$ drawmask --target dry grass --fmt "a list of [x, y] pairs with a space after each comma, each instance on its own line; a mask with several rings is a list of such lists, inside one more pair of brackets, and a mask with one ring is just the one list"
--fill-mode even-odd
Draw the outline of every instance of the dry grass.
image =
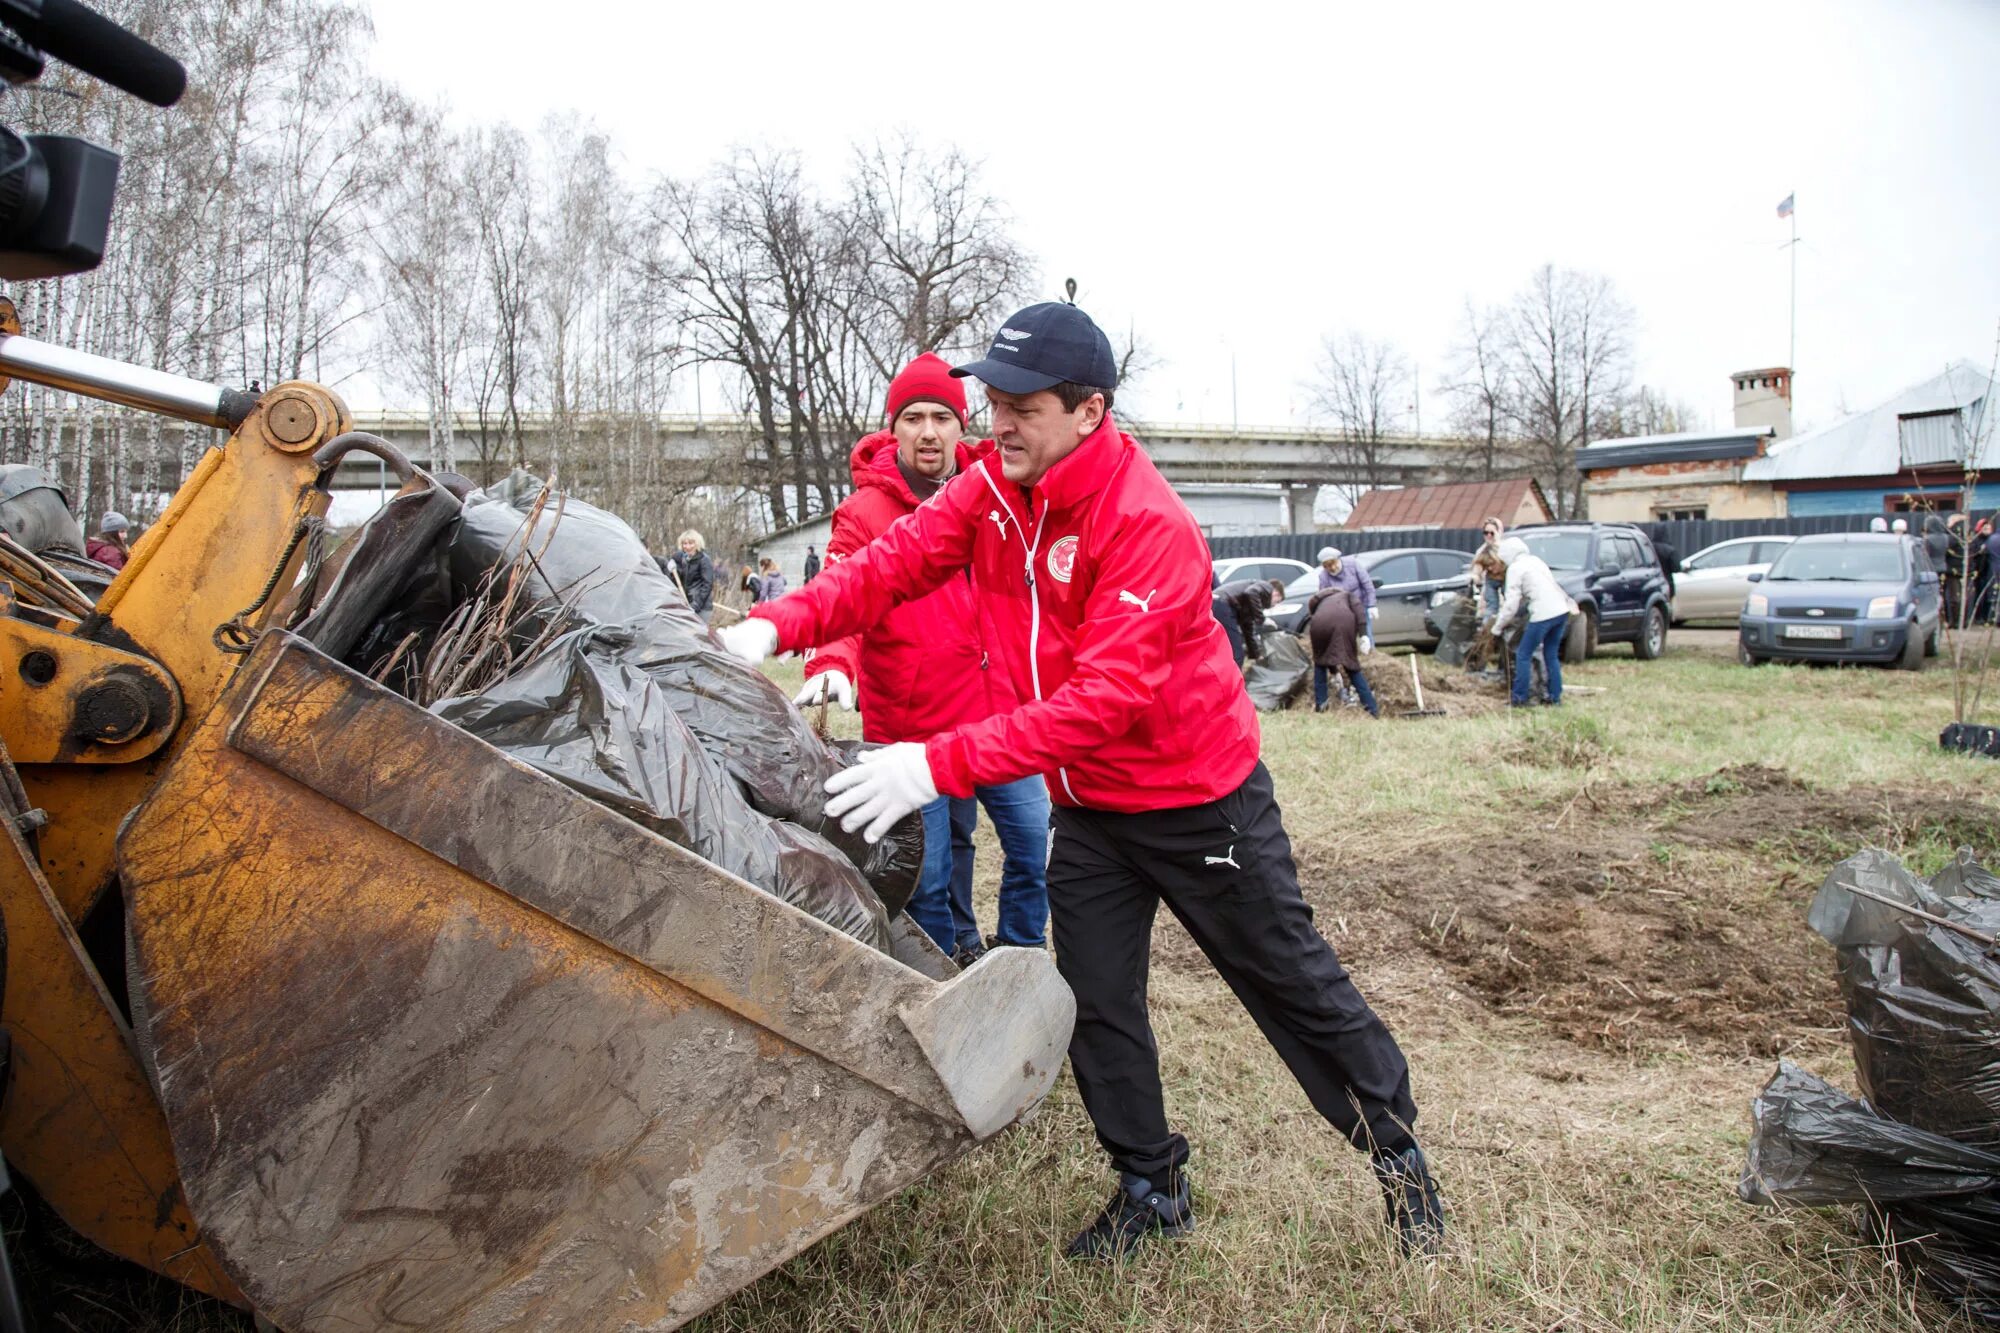
[[[1295, 711], [1265, 719], [1265, 750], [1320, 923], [1409, 1052], [1428, 1145], [1457, 1229], [1451, 1253], [1433, 1265], [1407, 1265], [1390, 1254], [1363, 1161], [1328, 1131], [1183, 932], [1168, 922], [1156, 933], [1153, 1007], [1172, 1113], [1192, 1141], [1200, 1232], [1112, 1271], [1063, 1262], [1058, 1247], [1099, 1204], [1111, 1181], [1066, 1077], [1036, 1118], [884, 1206], [710, 1314], [702, 1330], [1002, 1328], [1916, 1330], [1954, 1326], [1835, 1213], [1755, 1211], [1734, 1199], [1751, 1098], [1773, 1063], [1706, 1027], [1637, 1022], [1617, 1041], [1595, 1040], [1568, 1000], [1502, 997], [1448, 909], [1518, 893], [1540, 907], [1678, 898], [1671, 921], [1714, 934], [1715, 1005], [1752, 1002], [1768, 955], [1813, 981], [1788, 1012], [1765, 1016], [1777, 1042], [1837, 1081], [1849, 1077], [1829, 952], [1805, 931], [1803, 909], [1825, 868], [1866, 841], [1889, 845], [1928, 871], [1963, 840], [2000, 853], [1990, 761], [1940, 756], [1935, 735], [1951, 713], [1949, 675], [1743, 667], [1680, 646], [1659, 663], [1636, 663], [1619, 648], [1567, 676], [1603, 692], [1574, 698], [1563, 714], [1482, 713], [1405, 724]], [[1634, 957], [1576, 955], [1571, 990], [1648, 993]], [[998, 853], [981, 824], [981, 911], [991, 914]]]
[[[1939, 755], [1935, 735], [1951, 713], [1949, 675], [1740, 667], [1677, 636], [1665, 661], [1636, 664], [1621, 648], [1567, 676], [1602, 693], [1576, 696], [1562, 715], [1479, 710], [1413, 723], [1297, 711], [1264, 719], [1265, 749], [1319, 922], [1410, 1053], [1425, 1138], [1452, 1211], [1455, 1243], [1439, 1262], [1409, 1265], [1393, 1255], [1363, 1161], [1328, 1131], [1183, 931], [1168, 921], [1156, 933], [1153, 1005], [1171, 1111], [1193, 1143], [1199, 1233], [1112, 1270], [1064, 1262], [1059, 1246], [1101, 1203], [1111, 1181], [1066, 1076], [1034, 1118], [886, 1204], [735, 1297], [694, 1326], [706, 1333], [932, 1329], [1439, 1330], [1945, 1330], [1957, 1327], [1834, 1213], [1755, 1211], [1734, 1199], [1751, 1098], [1782, 1048], [1837, 1082], [1851, 1082], [1828, 951], [1802, 924], [1810, 893], [1830, 863], [1871, 841], [1931, 871], [1962, 841], [2000, 855], [1992, 761]], [[98, 1290], [54, 1328], [242, 1328], [209, 1308], [133, 1323]], [[990, 921], [999, 856], [982, 821], [978, 880], [982, 914]], [[800, 674], [795, 661], [771, 669], [790, 693]], [[859, 734], [852, 714], [833, 714], [836, 735]]]

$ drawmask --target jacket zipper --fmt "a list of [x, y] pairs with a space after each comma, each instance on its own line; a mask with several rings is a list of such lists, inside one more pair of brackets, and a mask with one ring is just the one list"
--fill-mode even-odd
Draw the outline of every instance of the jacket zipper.
[[[1034, 573], [1034, 563], [1049, 508], [1046, 499], [1032, 539], [1028, 544], [1024, 565], [1024, 578], [1030, 595], [1031, 615], [1030, 642], [1030, 660], [1031, 682], [1037, 702], [1043, 699], [1039, 676], [1038, 646], [1040, 613], [1039, 608], [1039, 594]], [[1057, 773], [1065, 792], [1073, 803], [1080, 804], [1071, 787], [1065, 768], [1058, 767]], [[1005, 503], [989, 472], [982, 467], [982, 473], [996, 497]]]

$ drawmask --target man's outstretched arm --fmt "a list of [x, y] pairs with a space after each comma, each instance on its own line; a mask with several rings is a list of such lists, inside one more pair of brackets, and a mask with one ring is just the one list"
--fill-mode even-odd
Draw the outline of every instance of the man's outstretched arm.
[[746, 623], [721, 632], [725, 647], [753, 660], [764, 653], [814, 648], [873, 627], [896, 605], [930, 592], [970, 563], [978, 519], [987, 492], [983, 481], [968, 471], [955, 478], [930, 502], [896, 521], [879, 537], [846, 558], [823, 568], [820, 577], [781, 599], [755, 607]]

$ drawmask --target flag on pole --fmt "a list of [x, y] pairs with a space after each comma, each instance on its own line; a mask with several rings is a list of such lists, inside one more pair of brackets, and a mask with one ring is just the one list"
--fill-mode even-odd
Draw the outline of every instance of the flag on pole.
[[1792, 217], [1794, 209], [1795, 192], [1786, 197], [1777, 207], [1777, 218], [1782, 219]]

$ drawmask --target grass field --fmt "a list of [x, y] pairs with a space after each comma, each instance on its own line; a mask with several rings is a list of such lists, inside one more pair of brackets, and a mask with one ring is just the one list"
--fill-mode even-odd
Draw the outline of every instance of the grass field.
[[[1198, 1232], [1112, 1269], [1063, 1261], [1059, 1248], [1100, 1206], [1112, 1182], [1066, 1073], [1036, 1116], [836, 1234], [693, 1324], [703, 1333], [862, 1330], [1944, 1330], [1958, 1327], [1837, 1212], [1757, 1211], [1735, 1200], [1750, 1101], [1782, 1053], [1842, 1085], [1853, 1085], [1831, 950], [1804, 926], [1805, 907], [1831, 864], [1872, 843], [1932, 872], [1962, 844], [2000, 861], [2000, 765], [1939, 753], [1935, 737], [1951, 712], [1950, 674], [1736, 666], [1726, 635], [1676, 633], [1663, 661], [1639, 663], [1622, 647], [1565, 675], [1574, 689], [1564, 709], [1508, 714], [1495, 696], [1422, 659], [1426, 699], [1448, 717], [1373, 722], [1356, 711], [1267, 715], [1263, 746], [1317, 921], [1410, 1055], [1423, 1137], [1452, 1212], [1453, 1242], [1435, 1263], [1396, 1258], [1365, 1161], [1328, 1130], [1185, 933], [1164, 914], [1154, 939], [1152, 1001], [1171, 1113], [1192, 1142]], [[15, 1252], [50, 1329], [198, 1333], [249, 1328], [245, 1318], [84, 1250]], [[1412, 705], [1408, 658], [1376, 656], [1369, 666], [1388, 713]], [[999, 855], [982, 823], [977, 874], [982, 915], [990, 925]], [[17, 1247], [24, 1227], [17, 1199], [0, 1217]], [[789, 692], [799, 683], [796, 662], [770, 671]], [[858, 733], [853, 715], [834, 714], [836, 731]]]
[[[1192, 1141], [1199, 1233], [1112, 1270], [1062, 1261], [1059, 1246], [1101, 1203], [1111, 1181], [1066, 1075], [1037, 1116], [750, 1287], [695, 1326], [721, 1330], [971, 1329], [1937, 1329], [1951, 1324], [1836, 1213], [1754, 1211], [1735, 1199], [1750, 1100], [1782, 1054], [1852, 1086], [1831, 951], [1804, 926], [1804, 908], [1829, 866], [1862, 845], [1882, 845], [1933, 871], [1959, 844], [2000, 855], [2000, 767], [1939, 754], [1935, 737], [1950, 713], [1950, 675], [1739, 666], [1699, 636], [1678, 636], [1662, 662], [1636, 663], [1622, 647], [1566, 675], [1578, 690], [1563, 710], [1510, 715], [1426, 665], [1426, 692], [1454, 715], [1418, 721], [1292, 711], [1264, 719], [1264, 748], [1318, 922], [1410, 1054], [1425, 1140], [1452, 1213], [1455, 1240], [1441, 1261], [1411, 1265], [1393, 1257], [1365, 1162], [1327, 1129], [1185, 934], [1165, 918], [1156, 933], [1152, 1001], [1172, 1115]], [[1407, 708], [1407, 661], [1378, 658], [1377, 688]], [[980, 901], [989, 918], [998, 854], [982, 826]], [[772, 669], [793, 686], [796, 664]]]

